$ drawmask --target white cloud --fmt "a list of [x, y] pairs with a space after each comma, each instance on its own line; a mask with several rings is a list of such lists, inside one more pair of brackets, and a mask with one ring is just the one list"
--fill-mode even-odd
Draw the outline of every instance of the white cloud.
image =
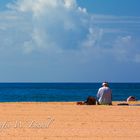
[[[9, 51], [17, 49], [19, 53], [23, 51], [26, 53], [40, 52], [42, 53], [55, 55], [57, 53], [69, 51], [74, 50], [82, 54], [86, 54], [85, 57], [96, 57], [105, 58], [106, 54], [115, 58], [120, 61], [125, 61], [127, 60], [135, 62], [139, 62], [138, 59], [140, 49], [138, 48], [139, 42], [134, 39], [134, 35], [132, 29], [136, 28], [135, 24], [136, 25], [140, 23], [140, 17], [121, 17], [102, 15], [89, 15], [86, 9], [79, 6], [78, 5], [76, 0], [17, 0], [13, 3], [8, 4], [9, 10], [0, 14], [0, 24], [1, 48], [9, 48]], [[129, 29], [125, 28], [126, 23], [130, 25]], [[124, 29], [120, 26], [123, 25]]]
[[133, 38], [133, 37], [129, 35], [127, 36], [122, 36], [118, 37], [114, 43], [114, 45], [112, 49], [112, 52], [119, 61], [123, 61], [121, 60], [128, 62], [134, 62], [139, 63], [139, 56], [140, 50], [138, 46], [139, 42], [136, 41], [138, 41], [137, 38]]
[[29, 27], [30, 27], [29, 32], [26, 29], [25, 32], [27, 35], [23, 43], [23, 47], [27, 53], [28, 52], [35, 50], [42, 51], [44, 49], [61, 49], [61, 48], [65, 49], [70, 49], [77, 48], [80, 46], [80, 42], [86, 37], [88, 33], [89, 23], [89, 18], [86, 12], [86, 10], [87, 9], [78, 7], [76, 1], [74, 0], [43, 0], [17, 0], [14, 4], [10, 4], [7, 6], [13, 10], [11, 11], [14, 11], [16, 16], [20, 18], [22, 17], [22, 21], [23, 21], [20, 25], [16, 25], [21, 28], [26, 28], [26, 24], [30, 24]]
[[109, 23], [114, 24], [140, 24], [140, 17], [136, 17], [126, 16], [119, 16], [107, 15], [103, 15], [93, 14], [92, 17], [92, 21], [93, 19], [94, 23], [98, 24], [96, 23], [101, 24], [111, 24]]
[[102, 29], [94, 28], [89, 28], [89, 34], [87, 34], [87, 36], [85, 40], [82, 45], [84, 46], [82, 47], [89, 47], [87, 48], [97, 47], [97, 43], [102, 39], [103, 31]]

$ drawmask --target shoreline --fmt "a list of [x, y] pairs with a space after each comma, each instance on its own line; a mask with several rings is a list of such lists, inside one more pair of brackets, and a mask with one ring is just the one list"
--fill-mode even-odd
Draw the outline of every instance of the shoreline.
[[[50, 102], [45, 101], [41, 102], [43, 101], [36, 101], [38, 102], [34, 101], [29, 101], [25, 102], [27, 101], [20, 102], [16, 101], [17, 102], [13, 101], [15, 102], [11, 101], [9, 102], [0, 102], [0, 104], [5, 104], [9, 103], [12, 104], [16, 103], [21, 104], [19, 103], [23, 104], [27, 104], [25, 103], [29, 104], [33, 104], [31, 103], [36, 104], [41, 104], [39, 103], [44, 104], [65, 104], [69, 105], [68, 104], [72, 105], [76, 105], [78, 104], [76, 103], [80, 101], [51, 101], [52, 102], [48, 101]], [[124, 101], [112, 101], [112, 105], [109, 105], [109, 106], [117, 105], [117, 104], [121, 103], [136, 104], [140, 104], [140, 100], [136, 101], [128, 101], [130, 102]], [[91, 105], [92, 106], [101, 106], [99, 105], [95, 104], [97, 105]], [[108, 105], [104, 105], [104, 106], [108, 106]], [[86, 105], [89, 106], [90, 106], [90, 105]]]

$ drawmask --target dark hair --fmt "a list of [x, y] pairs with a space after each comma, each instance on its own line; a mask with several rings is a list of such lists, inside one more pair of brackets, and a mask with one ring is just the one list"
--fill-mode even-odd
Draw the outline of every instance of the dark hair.
[[89, 96], [85, 102], [85, 104], [90, 105], [96, 105], [96, 98], [95, 98], [91, 96]]

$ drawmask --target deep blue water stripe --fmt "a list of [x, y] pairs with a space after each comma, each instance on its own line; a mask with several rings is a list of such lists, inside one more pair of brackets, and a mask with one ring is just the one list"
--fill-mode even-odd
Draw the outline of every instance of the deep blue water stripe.
[[[0, 83], [0, 102], [24, 102], [22, 101], [28, 102], [32, 102], [37, 101], [35, 102], [40, 102], [67, 101], [78, 101], [87, 100], [85, 99], [89, 96], [96, 96], [96, 94], [101, 85], [101, 83]], [[117, 101], [121, 101], [126, 100], [127, 97], [131, 95], [137, 97], [135, 98], [140, 99], [140, 83], [110, 83], [110, 86], [112, 90], [113, 94], [113, 100]]]

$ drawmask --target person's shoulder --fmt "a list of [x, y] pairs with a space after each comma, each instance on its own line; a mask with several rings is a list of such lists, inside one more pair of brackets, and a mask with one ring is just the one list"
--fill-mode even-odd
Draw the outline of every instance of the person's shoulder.
[[111, 90], [111, 88], [109, 87], [105, 87], [106, 90]]
[[108, 87], [102, 87], [101, 90], [112, 90]]
[[99, 91], [104, 89], [104, 87], [101, 87], [100, 86]]

